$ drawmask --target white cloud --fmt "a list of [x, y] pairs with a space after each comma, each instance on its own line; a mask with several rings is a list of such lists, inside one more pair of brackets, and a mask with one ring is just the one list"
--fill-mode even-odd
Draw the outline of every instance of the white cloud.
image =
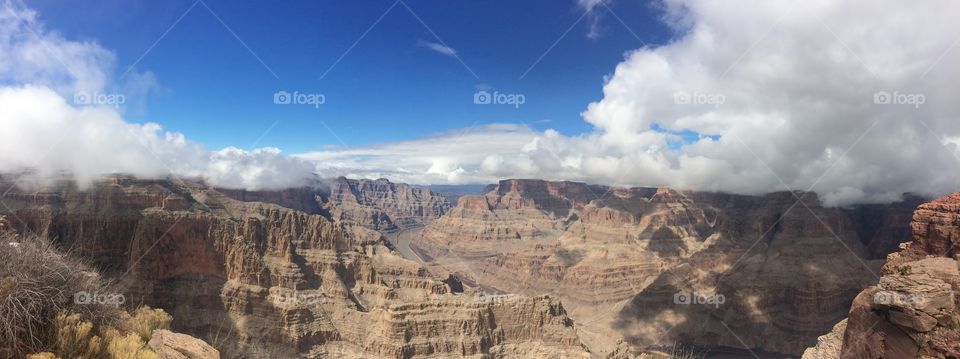
[[[948, 0], [908, 3], [895, 0], [825, 1], [724, 1], [664, 0], [664, 20], [679, 34], [670, 44], [630, 52], [605, 81], [603, 99], [589, 105], [582, 116], [595, 129], [582, 135], [566, 136], [552, 130], [537, 132], [518, 125], [494, 124], [412, 140], [286, 156], [275, 149], [210, 151], [176, 133], [164, 132], [158, 125], [125, 123], [121, 109], [108, 106], [74, 106], [67, 101], [78, 91], [108, 91], [125, 87], [112, 85], [113, 54], [90, 42], [73, 42], [42, 28], [35, 14], [16, 5], [18, 17], [0, 12], [0, 172], [34, 167], [41, 175], [69, 171], [85, 183], [104, 173], [125, 172], [146, 176], [178, 175], [204, 178], [217, 185], [255, 189], [300, 186], [313, 172], [419, 183], [474, 183], [514, 177], [572, 180], [619, 185], [667, 185], [677, 188], [755, 194], [787, 189], [818, 191], [828, 204], [891, 201], [904, 192], [938, 195], [960, 189], [960, 121], [959, 87], [953, 82], [960, 77], [960, 46], [955, 48], [960, 26], [951, 16], [960, 12], [960, 3]], [[684, 129], [705, 135], [681, 146], [676, 146]], [[149, 87], [157, 82], [146, 72], [132, 86]], [[596, 0], [579, 2], [590, 10], [600, 3]], [[57, 54], [71, 67], [64, 67], [49, 54]], [[922, 105], [897, 104], [919, 99], [922, 94]], [[32, 35], [24, 23], [37, 31], [40, 39]]]
[[[523, 147], [531, 142], [536, 134], [522, 126], [505, 124], [478, 125], [469, 129], [452, 131], [424, 138], [359, 148], [350, 148], [301, 154], [295, 156], [316, 163], [318, 171], [326, 176], [341, 175], [366, 178], [379, 178], [384, 177], [398, 181], [425, 184], [458, 183], [479, 183], [495, 181], [498, 176], [479, 171], [478, 165], [491, 155], [514, 155], [523, 153]], [[524, 173], [531, 176], [536, 173]]]
[[303, 185], [312, 175], [313, 165], [296, 158], [282, 155], [275, 149], [243, 150], [232, 148], [211, 152], [178, 133], [165, 132], [155, 123], [137, 124], [128, 123], [122, 118], [123, 102], [115, 106], [108, 104], [77, 105], [78, 96], [122, 96], [128, 99], [137, 99], [149, 93], [157, 85], [153, 74], [130, 72], [127, 82], [117, 85], [111, 80], [115, 55], [95, 43], [72, 41], [45, 29], [35, 13], [18, 2], [2, 1], [0, 5], [0, 173], [30, 171], [38, 183], [66, 174], [74, 177], [82, 187], [105, 174], [122, 173], [155, 178], [170, 175], [203, 178], [215, 185], [237, 188], [269, 189]]
[[598, 39], [601, 35], [600, 13], [595, 11], [596, 7], [600, 5], [608, 6], [606, 4], [609, 0], [577, 0], [577, 4], [585, 13], [588, 18], [589, 24], [589, 30], [586, 36], [591, 39]]
[[[660, 144], [640, 141], [654, 121], [671, 130], [685, 129], [722, 136], [719, 141], [699, 141], [673, 154], [658, 150], [644, 157], [665, 159], [658, 167], [637, 168], [626, 175], [642, 182], [654, 173], [663, 173], [671, 184], [682, 187], [743, 192], [759, 192], [783, 189], [777, 175], [792, 189], [817, 189], [829, 203], [890, 200], [904, 191], [940, 194], [960, 188], [955, 172], [960, 164], [938, 139], [930, 134], [923, 121], [939, 136], [959, 134], [957, 87], [950, 81], [960, 75], [960, 51], [947, 52], [960, 34], [960, 25], [948, 15], [960, 9], [960, 3], [949, 1], [902, 2], [896, 1], [724, 2], [669, 0], [667, 18], [684, 35], [667, 46], [635, 51], [619, 66], [604, 87], [604, 100], [591, 104], [583, 116], [600, 131], [599, 140], [618, 149], [627, 161], [638, 161], [632, 153], [643, 153]], [[874, 103], [874, 94], [881, 91], [902, 94], [923, 94], [927, 102], [919, 106]], [[723, 95], [723, 105], [677, 104], [673, 99], [676, 94]], [[876, 127], [856, 142], [876, 122]]]
[[439, 43], [431, 42], [423, 40], [418, 40], [418, 46], [425, 47], [436, 52], [444, 55], [453, 57], [457, 54], [456, 50], [448, 46]]
[[[458, 178], [540, 177], [628, 185], [667, 185], [678, 188], [756, 194], [787, 189], [817, 191], [828, 205], [895, 200], [903, 192], [937, 195], [960, 189], [957, 139], [960, 135], [960, 89], [954, 82], [960, 75], [960, 49], [952, 48], [960, 34], [960, 24], [951, 17], [960, 11], [960, 3], [947, 0], [916, 2], [895, 1], [714, 1], [666, 0], [664, 20], [680, 34], [668, 45], [632, 51], [605, 82], [603, 99], [589, 105], [583, 116], [596, 130], [580, 136], [569, 137], [550, 131], [544, 133], [480, 131], [467, 139], [457, 135], [350, 150], [358, 156], [343, 161], [344, 152], [310, 155], [315, 158], [338, 157], [343, 165], [361, 176], [390, 168], [405, 168], [398, 176], [409, 181], [430, 183], [441, 179], [422, 174], [433, 165], [427, 160], [441, 155], [466, 173]], [[720, 138], [704, 137], [676, 149], [669, 146], [678, 136], [652, 129], [653, 123], [670, 132], [688, 130]], [[874, 94], [885, 91], [894, 96], [893, 104], [875, 103]], [[895, 104], [911, 99], [910, 94], [923, 94], [923, 105]], [[599, 0], [579, 2], [588, 10], [598, 5]]]

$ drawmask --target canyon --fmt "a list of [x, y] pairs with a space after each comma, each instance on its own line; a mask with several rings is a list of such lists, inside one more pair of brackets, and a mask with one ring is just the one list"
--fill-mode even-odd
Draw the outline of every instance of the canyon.
[[[436, 191], [382, 180], [326, 179], [310, 187], [273, 191], [248, 191], [213, 188], [198, 181], [137, 179], [117, 175], [84, 190], [67, 181], [42, 190], [18, 188], [13, 177], [0, 178], [0, 188], [11, 188], [0, 208], [12, 227], [50, 238], [100, 268], [129, 302], [163, 308], [174, 316], [173, 329], [207, 341], [226, 358], [315, 357], [635, 358], [679, 344], [751, 357], [798, 357], [809, 347], [833, 341], [820, 336], [844, 323], [848, 332], [862, 320], [853, 311], [871, 285], [907, 286], [903, 283], [883, 284], [893, 270], [887, 256], [924, 229], [923, 251], [949, 257], [957, 254], [956, 218], [942, 215], [951, 204], [927, 204], [914, 211], [925, 199], [908, 195], [896, 204], [825, 208], [813, 192], [782, 192], [753, 196], [654, 188], [629, 188], [536, 180], [503, 180], [478, 194], [459, 194], [455, 204]], [[916, 224], [921, 214], [942, 226]]]

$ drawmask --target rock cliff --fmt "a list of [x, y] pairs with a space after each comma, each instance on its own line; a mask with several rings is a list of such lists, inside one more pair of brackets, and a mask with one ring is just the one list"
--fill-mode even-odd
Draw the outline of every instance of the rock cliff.
[[423, 225], [441, 216], [450, 208], [450, 204], [442, 195], [425, 188], [418, 188], [405, 184], [392, 183], [385, 179], [371, 180], [355, 180], [341, 177], [330, 181], [327, 208], [334, 218], [341, 221], [354, 223], [377, 230], [393, 230]]
[[[51, 238], [104, 270], [114, 283], [107, 294], [123, 294], [126, 303], [161, 307], [173, 315], [172, 329], [199, 337], [217, 348], [225, 358], [298, 358], [335, 357], [406, 358], [440, 356], [490, 357], [583, 357], [588, 356], [560, 302], [550, 297], [480, 297], [454, 280], [442, 281], [419, 264], [400, 258], [385, 246], [380, 234], [344, 216], [327, 217], [260, 201], [275, 202], [312, 212], [315, 195], [304, 191], [262, 193], [240, 192], [225, 193], [198, 183], [138, 180], [117, 177], [82, 191], [69, 184], [38, 191], [22, 191], [14, 187], [3, 199], [1, 211], [20, 232], [31, 231]], [[391, 206], [393, 223], [410, 223], [439, 214], [444, 202], [421, 191], [402, 189], [391, 184], [377, 183], [374, 187], [427, 201], [429, 210], [413, 209], [421, 203]], [[393, 199], [369, 196], [368, 186], [344, 180], [343, 198], [324, 203], [334, 209], [337, 203], [376, 203]], [[0, 187], [9, 188], [12, 181], [2, 180]]]
[[[875, 280], [881, 264], [876, 254], [907, 239], [910, 212], [919, 200], [912, 197], [892, 205], [842, 209], [822, 207], [815, 193], [774, 193], [763, 196], [745, 196], [655, 188], [622, 188], [533, 180], [505, 180], [480, 196], [463, 196], [447, 214], [427, 226], [412, 246], [430, 261], [431, 271], [447, 271], [467, 283], [488, 291], [534, 295], [547, 293], [562, 299], [585, 342], [598, 353], [613, 348], [621, 337], [636, 350], [669, 347], [678, 342], [713, 347], [747, 348], [798, 355], [845, 315], [856, 294]], [[683, 302], [683, 294], [695, 300], [723, 298], [716, 306]]]
[[912, 218], [913, 240], [901, 245], [900, 251], [889, 255], [882, 269], [882, 275], [877, 284], [864, 290], [856, 297], [845, 321], [846, 327], [842, 333], [829, 333], [814, 347], [805, 351], [804, 358], [821, 359], [850, 358], [911, 358], [920, 357], [943, 358], [960, 358], [960, 278], [958, 256], [960, 228], [960, 193], [947, 196], [919, 206]]

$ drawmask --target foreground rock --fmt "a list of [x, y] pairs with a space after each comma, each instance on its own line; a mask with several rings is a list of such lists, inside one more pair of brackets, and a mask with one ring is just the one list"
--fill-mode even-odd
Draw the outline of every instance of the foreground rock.
[[845, 316], [855, 295], [877, 280], [883, 251], [909, 238], [909, 214], [921, 200], [913, 197], [889, 206], [870, 205], [848, 209], [824, 208], [814, 193], [775, 193], [763, 196], [744, 196], [654, 188], [622, 188], [533, 180], [505, 180], [481, 196], [463, 196], [447, 214], [428, 225], [414, 245], [435, 272], [448, 271], [468, 284], [492, 292], [507, 292], [533, 295], [547, 293], [561, 298], [573, 317], [582, 339], [598, 354], [621, 355], [626, 349], [616, 341], [622, 338], [635, 351], [670, 348], [677, 342], [713, 347], [747, 348], [799, 355]]
[[[456, 356], [493, 358], [512, 357], [583, 357], [587, 355], [562, 304], [550, 297], [479, 297], [469, 291], [463, 293], [458, 281], [443, 281], [418, 264], [402, 259], [383, 245], [381, 234], [346, 220], [340, 221], [270, 203], [243, 201], [198, 183], [115, 178], [82, 191], [67, 183], [49, 190], [26, 192], [15, 189], [4, 198], [3, 214], [20, 219], [18, 231], [30, 231], [53, 239], [106, 271], [105, 275], [117, 283], [108, 294], [122, 294], [127, 302], [162, 308], [173, 315], [172, 329], [203, 339], [227, 358], [305, 358], [330, 357], [399, 358]], [[288, 206], [307, 205], [311, 195], [283, 196], [245, 192], [243, 199], [283, 200]], [[157, 344], [178, 352], [193, 351], [192, 346], [161, 341]], [[11, 181], [0, 181], [8, 188]]]
[[176, 333], [163, 329], [154, 331], [148, 343], [149, 347], [158, 354], [158, 359], [220, 359], [219, 352], [208, 344], [200, 340], [184, 334]]
[[839, 358], [909, 358], [921, 357], [942, 358], [960, 358], [960, 312], [957, 301], [960, 294], [960, 264], [957, 260], [960, 229], [960, 194], [954, 194], [919, 206], [911, 224], [913, 231], [913, 241], [902, 244], [900, 252], [889, 255], [878, 284], [866, 289], [857, 296], [849, 313], [846, 329], [842, 336], [842, 345], [839, 351], [831, 350], [832, 356], [816, 356], [812, 353], [824, 351], [824, 342], [806, 352], [804, 358], [828, 359]]

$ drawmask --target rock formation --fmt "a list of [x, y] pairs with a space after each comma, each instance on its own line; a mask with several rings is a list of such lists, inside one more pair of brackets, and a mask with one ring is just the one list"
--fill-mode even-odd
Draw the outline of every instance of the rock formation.
[[[128, 302], [163, 308], [175, 317], [172, 329], [202, 338], [226, 357], [360, 357], [383, 358], [442, 357], [633, 357], [644, 351], [669, 349], [677, 343], [729, 350], [746, 347], [754, 351], [798, 355], [850, 312], [846, 330], [865, 330], [849, 307], [859, 292], [885, 275], [902, 271], [881, 266], [880, 256], [907, 237], [909, 215], [919, 199], [908, 197], [900, 203], [839, 209], [823, 207], [814, 193], [787, 192], [748, 196], [654, 188], [623, 188], [533, 180], [503, 180], [482, 195], [462, 195], [454, 208], [438, 193], [385, 181], [334, 179], [325, 185], [280, 191], [239, 191], [211, 188], [200, 183], [116, 177], [83, 191], [68, 183], [40, 191], [13, 190], [2, 199], [6, 226], [50, 237], [104, 269]], [[934, 307], [891, 304], [898, 324], [939, 333], [952, 286], [948, 265], [916, 262], [902, 279], [882, 281], [878, 290], [898, 293], [926, 282], [922, 292], [937, 303]], [[912, 225], [914, 233], [925, 233], [916, 246], [943, 258], [957, 254], [956, 205], [934, 202], [919, 209]], [[406, 233], [407, 252], [387, 245], [384, 234]], [[820, 339], [824, 359], [837, 335]]]
[[[534, 295], [547, 293], [562, 299], [585, 342], [599, 354], [611, 350], [622, 337], [636, 350], [668, 347], [677, 342], [716, 347], [747, 348], [798, 355], [845, 315], [856, 293], [875, 281], [880, 264], [874, 253], [906, 239], [907, 214], [917, 200], [913, 198], [891, 205], [843, 209], [822, 207], [815, 193], [775, 193], [763, 196], [744, 196], [654, 188], [622, 188], [533, 180], [505, 180], [480, 196], [463, 196], [447, 214], [427, 226], [411, 246], [428, 260], [432, 272], [449, 272], [468, 284], [489, 291]], [[713, 306], [677, 302], [685, 294], [697, 299], [722, 298], [723, 302]]]
[[354, 180], [341, 177], [330, 181], [329, 198], [327, 208], [334, 219], [358, 224], [376, 230], [393, 230], [423, 225], [428, 222], [441, 216], [449, 209], [450, 205], [444, 197], [426, 188], [418, 188], [405, 184], [392, 183], [385, 179], [372, 180]]
[[[583, 357], [587, 355], [562, 304], [552, 297], [483, 297], [451, 280], [444, 281], [418, 264], [399, 257], [386, 247], [379, 232], [360, 226], [355, 216], [341, 214], [334, 219], [256, 200], [270, 201], [309, 210], [314, 194], [291, 191], [267, 193], [235, 192], [227, 194], [199, 183], [139, 180], [117, 177], [82, 191], [67, 183], [51, 189], [26, 192], [15, 188], [3, 198], [2, 214], [19, 219], [10, 223], [20, 231], [31, 231], [51, 238], [104, 270], [106, 277], [115, 280], [110, 290], [125, 297], [130, 305], [144, 304], [162, 308], [173, 315], [172, 329], [201, 338], [219, 350], [224, 358], [309, 357], [407, 358], [433, 356], [500, 357]], [[326, 203], [331, 208], [353, 201], [367, 205], [383, 202], [392, 223], [410, 223], [439, 214], [444, 202], [419, 191], [380, 182], [376, 188], [395, 190], [402, 198], [426, 200], [390, 207], [389, 200], [369, 195], [368, 189], [342, 188], [343, 197]], [[5, 179], [0, 186], [9, 188], [12, 183]], [[345, 181], [345, 186], [357, 186], [356, 182]]]
[[219, 352], [203, 341], [184, 334], [171, 332], [167, 330], [160, 329], [153, 332], [148, 344], [157, 354], [158, 359], [220, 359]]
[[827, 339], [805, 353], [804, 358], [824, 359], [845, 358], [960, 358], [960, 273], [958, 260], [960, 237], [960, 192], [922, 205], [914, 213], [912, 223], [913, 241], [902, 244], [899, 252], [890, 254], [882, 269], [882, 275], [877, 284], [862, 291], [855, 299], [846, 320], [846, 330], [840, 335], [831, 332]]

